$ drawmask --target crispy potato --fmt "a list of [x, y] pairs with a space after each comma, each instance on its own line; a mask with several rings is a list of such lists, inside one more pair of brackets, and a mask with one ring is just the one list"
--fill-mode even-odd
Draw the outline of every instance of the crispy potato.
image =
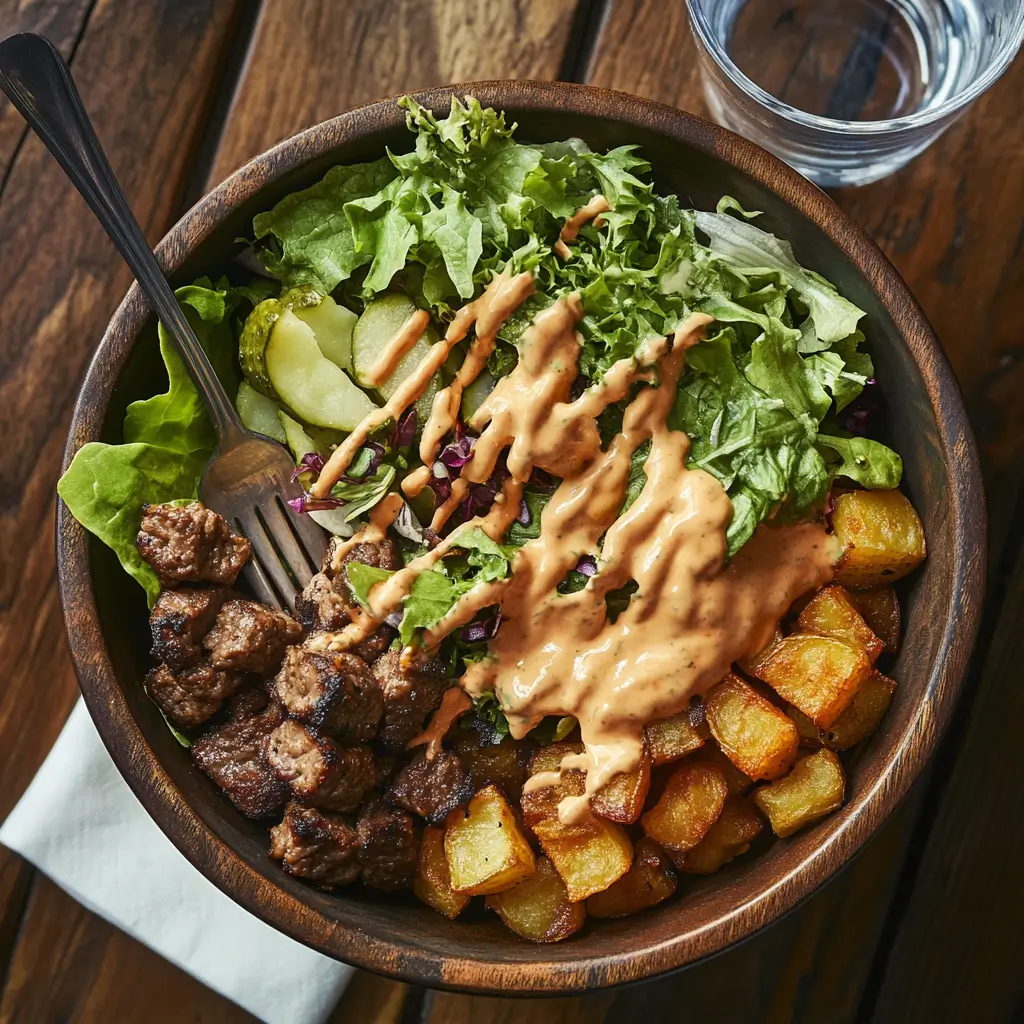
[[455, 750], [469, 774], [474, 790], [478, 790], [490, 785], [497, 785], [510, 801], [517, 802], [521, 796], [522, 786], [526, 777], [530, 748], [506, 736], [500, 743], [480, 745], [475, 736], [468, 736], [456, 741]]
[[453, 811], [447, 819], [444, 843], [450, 874], [452, 890], [457, 893], [472, 895], [502, 892], [535, 871], [535, 856], [529, 843], [519, 828], [514, 815], [501, 791], [496, 786], [488, 786], [476, 794], [466, 807]]
[[799, 761], [788, 776], [757, 789], [753, 795], [753, 801], [768, 818], [774, 832], [781, 838], [791, 835], [803, 827], [827, 815], [841, 806], [845, 791], [845, 777], [840, 760], [833, 751], [823, 748]]
[[739, 659], [736, 663], [745, 674], [755, 677], [759, 676], [759, 667], [775, 645], [784, 637], [781, 628], [776, 625], [772, 638], [762, 649], [755, 653]]
[[470, 901], [471, 897], [452, 891], [450, 873], [444, 847], [445, 828], [427, 826], [423, 833], [420, 846], [417, 875], [413, 884], [413, 891], [418, 898], [432, 908], [450, 919], [456, 918]]
[[908, 499], [898, 490], [858, 491], [842, 493], [836, 499], [832, 519], [834, 533], [842, 545], [843, 553], [836, 567], [836, 581], [847, 586], [869, 588], [892, 582], [908, 574], [926, 557], [926, 543], [921, 521]]
[[627, 916], [660, 903], [672, 895], [676, 887], [676, 876], [670, 860], [655, 842], [647, 836], [637, 841], [632, 865], [627, 873], [605, 890], [590, 897], [586, 904], [588, 915], [597, 918], [610, 918]]
[[622, 773], [614, 777], [594, 795], [591, 801], [591, 807], [594, 813], [610, 820], [628, 824], [634, 822], [640, 817], [651, 782], [651, 759], [645, 749], [640, 765], [633, 772]]
[[851, 594], [838, 584], [833, 584], [821, 588], [800, 614], [797, 623], [800, 632], [834, 637], [852, 644], [863, 646], [873, 664], [885, 648], [885, 642], [873, 632], [859, 612], [851, 598]]
[[748, 683], [733, 674], [729, 675], [706, 694], [705, 709], [709, 728], [722, 750], [741, 771], [755, 779], [780, 777], [786, 773], [796, 757], [799, 742], [796, 726], [774, 705], [756, 692]]
[[691, 761], [711, 764], [720, 770], [725, 778], [729, 796], [737, 796], [746, 793], [754, 783], [753, 779], [738, 768], [722, 751], [717, 744], [712, 742], [705, 745]]
[[[565, 797], [582, 795], [585, 791], [585, 774], [579, 770], [573, 769], [562, 772], [559, 781], [553, 785], [541, 787], [522, 794], [521, 805], [524, 820], [531, 829], [538, 822], [558, 817], [558, 805]], [[550, 772], [558, 772], [562, 761], [568, 755], [582, 752], [582, 745], [577, 743], [559, 742], [540, 747], [532, 753], [529, 766], [529, 776]]]
[[892, 653], [898, 653], [901, 636], [901, 613], [898, 599], [893, 587], [883, 587], [878, 589], [849, 591], [848, 596], [873, 632], [884, 642], [886, 650]]
[[519, 936], [537, 943], [557, 942], [569, 937], [582, 927], [587, 916], [584, 902], [569, 902], [565, 885], [549, 859], [542, 856], [537, 859], [535, 872], [509, 889], [487, 896], [485, 902], [488, 907], [497, 912], [503, 923]]
[[793, 705], [787, 705], [786, 714], [796, 724], [800, 741], [800, 746], [818, 750], [824, 743], [822, 732], [806, 715]]
[[544, 851], [554, 864], [565, 885], [570, 901], [577, 902], [607, 888], [628, 871], [633, 859], [632, 843], [622, 826], [595, 816], [577, 824], [565, 825], [556, 818], [542, 821], [533, 826]]
[[723, 774], [709, 763], [685, 762], [674, 771], [656, 805], [642, 816], [641, 823], [646, 834], [672, 853], [685, 851], [698, 844], [720, 814], [729, 790]]
[[668, 718], [648, 724], [644, 730], [646, 745], [650, 753], [652, 765], [656, 766], [677, 760], [701, 747], [708, 735], [707, 723], [701, 722], [698, 727], [693, 724], [688, 710]]
[[792, 634], [777, 645], [761, 667], [761, 677], [785, 700], [798, 708], [819, 727], [828, 728], [851, 703], [857, 691], [873, 670], [865, 648], [835, 638], [809, 634]]
[[684, 873], [699, 874], [712, 874], [739, 855], [746, 852], [763, 827], [760, 817], [749, 801], [743, 797], [730, 797], [725, 803], [719, 816], [701, 841], [690, 849], [678, 854], [673, 858], [678, 869]]
[[889, 708], [896, 683], [875, 670], [857, 692], [852, 703], [834, 723], [825, 732], [825, 744], [832, 749], [843, 750], [853, 746], [873, 733], [881, 722]]

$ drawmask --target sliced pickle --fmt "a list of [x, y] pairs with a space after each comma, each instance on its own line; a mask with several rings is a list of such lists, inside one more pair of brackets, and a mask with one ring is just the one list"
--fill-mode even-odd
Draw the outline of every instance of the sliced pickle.
[[282, 443], [286, 443], [286, 433], [281, 421], [278, 408], [272, 400], [254, 389], [247, 381], [243, 380], [239, 386], [235, 402], [238, 413], [243, 423], [248, 429], [264, 435]]

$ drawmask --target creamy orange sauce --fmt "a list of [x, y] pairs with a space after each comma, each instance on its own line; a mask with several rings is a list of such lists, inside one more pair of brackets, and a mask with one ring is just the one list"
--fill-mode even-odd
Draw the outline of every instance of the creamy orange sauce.
[[577, 212], [566, 220], [560, 232], [559, 238], [554, 247], [555, 253], [562, 259], [568, 258], [571, 254], [567, 243], [575, 240], [582, 226], [592, 219], [595, 227], [600, 228], [605, 223], [599, 215], [612, 209], [610, 202], [601, 194], [597, 194]]
[[364, 377], [364, 384], [375, 388], [389, 378], [403, 358], [417, 343], [430, 323], [430, 313], [425, 310], [417, 310], [382, 350], [377, 360]]
[[441, 751], [444, 737], [458, 718], [472, 707], [472, 701], [463, 689], [456, 685], [447, 689], [443, 695], [440, 706], [435, 710], [427, 727], [408, 743], [406, 749], [411, 749], [420, 745], [426, 745], [426, 761], [433, 761]]

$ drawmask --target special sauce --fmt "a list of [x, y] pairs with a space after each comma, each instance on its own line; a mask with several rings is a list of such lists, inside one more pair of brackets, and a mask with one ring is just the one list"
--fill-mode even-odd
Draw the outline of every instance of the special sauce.
[[[597, 384], [572, 401], [581, 348], [579, 298], [569, 294], [541, 311], [519, 341], [520, 361], [498, 384], [468, 422], [479, 434], [472, 459], [462, 468], [460, 489], [489, 478], [503, 452], [510, 475], [489, 512], [465, 524], [369, 592], [367, 610], [340, 632], [319, 638], [320, 647], [339, 651], [358, 644], [401, 606], [417, 575], [457, 546], [460, 533], [478, 527], [499, 542], [519, 512], [524, 485], [536, 467], [562, 479], [541, 516], [540, 535], [516, 551], [508, 579], [481, 584], [469, 591], [422, 639], [427, 652], [485, 608], [501, 604], [502, 619], [486, 660], [469, 664], [460, 684], [468, 695], [496, 694], [514, 737], [522, 738], [547, 715], [576, 717], [585, 749], [561, 766], [586, 770], [586, 794], [562, 800], [558, 813], [568, 822], [589, 814], [589, 798], [616, 775], [636, 768], [642, 756], [644, 724], [676, 714], [721, 679], [734, 661], [763, 647], [794, 599], [831, 579], [839, 547], [819, 523], [760, 528], [727, 565], [725, 532], [732, 514], [731, 502], [716, 477], [686, 466], [690, 438], [667, 426], [688, 349], [703, 339], [711, 317], [696, 312], [668, 338], [654, 339], [637, 357], [617, 361]], [[384, 408], [370, 415], [334, 453], [311, 491], [322, 498], [339, 477], [373, 428], [401, 413], [420, 397], [452, 348], [476, 325], [475, 337], [453, 383], [437, 394], [420, 439], [422, 466], [408, 475], [401, 486], [410, 495], [425, 486], [440, 442], [457, 421], [463, 390], [483, 369], [502, 324], [533, 290], [531, 276], [499, 274], [479, 298], [460, 309], [445, 334]], [[401, 497], [392, 494], [376, 508], [369, 526], [335, 551], [336, 564], [358, 542], [381, 539], [401, 507]], [[623, 400], [638, 381], [646, 381], [625, 409], [621, 431], [603, 448], [595, 419], [608, 405]], [[445, 704], [418, 740], [434, 752], [448, 726], [468, 704], [447, 694]], [[649, 439], [645, 487], [623, 515], [632, 454]], [[584, 555], [597, 558], [598, 571], [577, 594], [560, 595], [556, 588]], [[572, 239], [581, 224], [610, 207], [599, 195], [564, 226], [560, 240]], [[638, 587], [614, 622], [609, 617], [606, 596], [632, 579]], [[434, 513], [436, 531], [458, 503], [449, 501]], [[533, 787], [557, 781], [555, 772], [529, 780]]]

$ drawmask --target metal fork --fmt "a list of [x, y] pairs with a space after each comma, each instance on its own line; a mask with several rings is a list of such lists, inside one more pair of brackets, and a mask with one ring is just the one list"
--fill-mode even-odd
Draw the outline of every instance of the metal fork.
[[252, 543], [253, 556], [246, 568], [246, 579], [261, 602], [293, 609], [297, 592], [318, 569], [326, 544], [326, 535], [307, 515], [294, 512], [285, 501], [302, 493], [293, 478], [295, 463], [286, 450], [276, 442], [246, 430], [188, 322], [142, 232], [104, 154], [63, 57], [47, 39], [31, 33], [21, 33], [0, 41], [0, 87], [35, 131], [76, 186], [135, 275], [144, 296], [172, 338], [207, 408], [218, 437], [218, 446], [199, 483], [199, 500], [222, 516]]

